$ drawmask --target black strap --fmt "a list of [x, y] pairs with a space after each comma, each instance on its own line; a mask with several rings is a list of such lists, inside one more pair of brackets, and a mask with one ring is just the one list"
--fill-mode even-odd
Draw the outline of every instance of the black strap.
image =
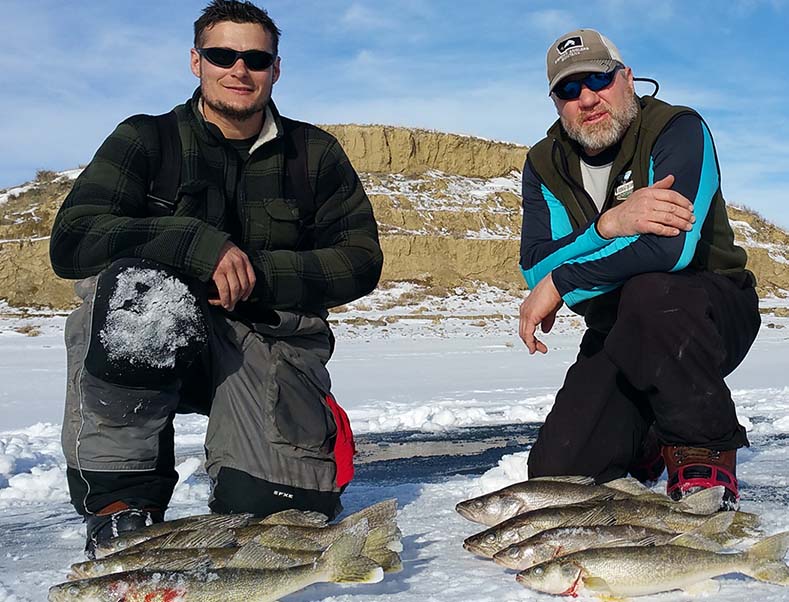
[[314, 223], [315, 203], [314, 194], [309, 179], [307, 161], [306, 138], [306, 129], [303, 123], [290, 121], [285, 126], [286, 164], [286, 170], [284, 186], [284, 193], [286, 198], [292, 198], [296, 200], [304, 221], [309, 224]]
[[[159, 136], [160, 152], [160, 162], [158, 170], [151, 181], [148, 195], [148, 209], [151, 216], [174, 215], [179, 200], [177, 196], [181, 177], [182, 150], [177, 118], [174, 110], [154, 117]], [[286, 197], [295, 199], [299, 207], [304, 227], [310, 230], [314, 227], [315, 199], [308, 175], [306, 141], [306, 129], [303, 123], [284, 119], [285, 123], [284, 139], [286, 160], [283, 190]]]
[[174, 215], [178, 201], [177, 197], [181, 176], [182, 150], [177, 118], [175, 110], [154, 117], [158, 132], [160, 149], [160, 160], [159, 167], [150, 184], [148, 196], [148, 209], [150, 214], [154, 216]]

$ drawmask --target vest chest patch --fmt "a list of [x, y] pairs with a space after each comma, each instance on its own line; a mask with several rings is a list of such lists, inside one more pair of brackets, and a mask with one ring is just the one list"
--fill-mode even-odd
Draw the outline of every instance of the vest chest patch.
[[629, 197], [634, 192], [634, 183], [632, 179], [632, 170], [628, 170], [616, 178], [616, 186], [614, 190], [614, 195], [616, 200], [621, 201]]

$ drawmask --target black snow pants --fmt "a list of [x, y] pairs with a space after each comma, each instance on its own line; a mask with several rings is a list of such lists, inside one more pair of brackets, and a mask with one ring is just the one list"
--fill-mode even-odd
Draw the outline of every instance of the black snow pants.
[[733, 401], [724, 380], [743, 360], [756, 336], [760, 323], [758, 300], [749, 272], [741, 280], [709, 272], [684, 271], [676, 273], [648, 273], [632, 277], [620, 290], [615, 320], [610, 331], [586, 330], [576, 362], [571, 366], [527, 460], [530, 477], [557, 475], [588, 475], [602, 482], [625, 476], [637, 455], [646, 432], [652, 425], [662, 445], [685, 445], [723, 451], [749, 445], [743, 427], [738, 424]]

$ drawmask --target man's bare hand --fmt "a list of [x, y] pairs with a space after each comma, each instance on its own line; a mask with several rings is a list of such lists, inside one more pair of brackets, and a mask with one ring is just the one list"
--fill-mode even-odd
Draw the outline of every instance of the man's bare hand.
[[557, 313], [563, 302], [552, 280], [553, 275], [549, 274], [540, 281], [521, 304], [520, 309], [519, 335], [529, 350], [531, 355], [538, 351], [543, 354], [548, 352], [547, 346], [535, 337], [536, 326], [540, 325], [543, 333], [549, 332], [553, 327]]
[[650, 186], [636, 190], [622, 203], [602, 214], [597, 224], [598, 233], [606, 239], [637, 234], [654, 234], [662, 236], [676, 236], [682, 231], [689, 231], [695, 221], [692, 203], [680, 193], [670, 189], [674, 182], [674, 175], [669, 175]]
[[228, 241], [221, 249], [219, 259], [212, 275], [212, 279], [218, 294], [218, 298], [209, 299], [209, 303], [214, 306], [220, 306], [229, 311], [233, 310], [239, 301], [248, 299], [253, 290], [256, 280], [255, 272], [247, 255], [233, 243]]

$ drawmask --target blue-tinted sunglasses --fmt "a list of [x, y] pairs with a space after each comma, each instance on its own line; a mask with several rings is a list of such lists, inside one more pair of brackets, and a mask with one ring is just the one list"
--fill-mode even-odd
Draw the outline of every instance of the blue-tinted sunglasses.
[[610, 85], [618, 71], [623, 67], [617, 66], [613, 70], [603, 73], [591, 73], [580, 79], [561, 82], [554, 87], [552, 93], [562, 100], [572, 100], [576, 99], [580, 96], [583, 86], [594, 92], [600, 91]]

